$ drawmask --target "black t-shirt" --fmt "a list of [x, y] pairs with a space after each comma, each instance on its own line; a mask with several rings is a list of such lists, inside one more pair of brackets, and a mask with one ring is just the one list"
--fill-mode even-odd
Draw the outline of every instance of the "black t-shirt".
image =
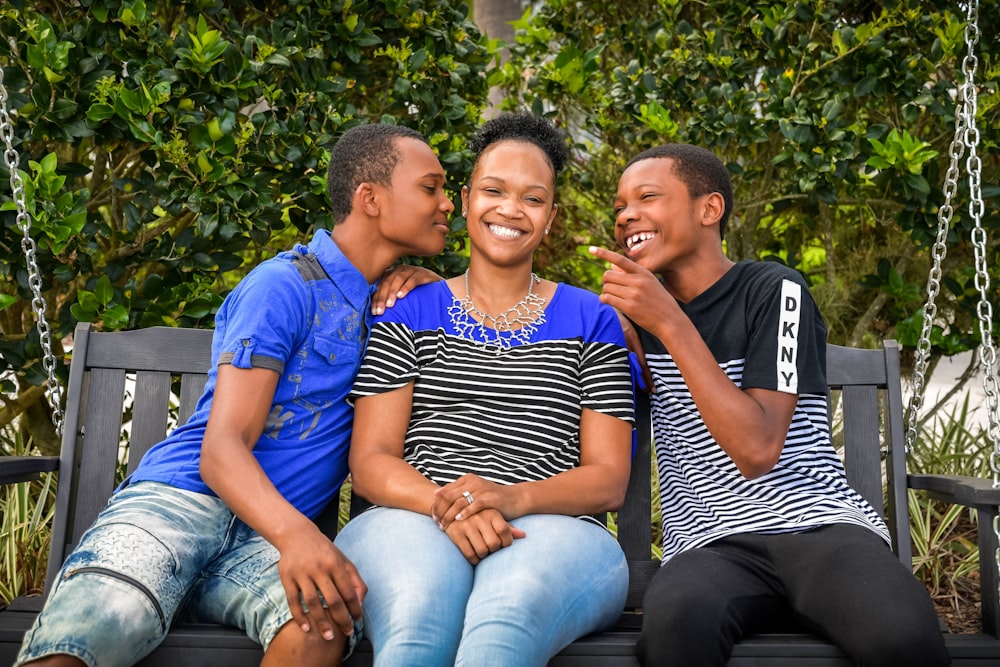
[[740, 388], [761, 388], [795, 394], [799, 397], [782, 454], [770, 473], [748, 481], [712, 438], [671, 355], [656, 337], [639, 330], [656, 389], [652, 406], [663, 520], [663, 561], [681, 551], [700, 546], [731, 534], [796, 532], [837, 522], [865, 526], [889, 541], [887, 529], [877, 513], [848, 485], [842, 462], [831, 445], [825, 372], [826, 326], [800, 274], [775, 262], [741, 262], [732, 267], [718, 282], [683, 307], [727, 376]]

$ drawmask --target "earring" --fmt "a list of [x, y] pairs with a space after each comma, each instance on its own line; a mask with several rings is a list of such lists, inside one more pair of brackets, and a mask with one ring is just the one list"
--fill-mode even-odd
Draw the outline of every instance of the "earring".
[[467, 209], [463, 208], [462, 212], [462, 216], [465, 217], [467, 216]]

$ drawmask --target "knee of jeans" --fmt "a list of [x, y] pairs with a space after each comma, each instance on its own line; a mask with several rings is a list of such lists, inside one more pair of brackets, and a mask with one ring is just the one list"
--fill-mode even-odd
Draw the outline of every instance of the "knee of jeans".
[[372, 637], [366, 629], [366, 636], [371, 640], [375, 654], [378, 656], [378, 664], [385, 665], [447, 665], [454, 664], [459, 648], [460, 635], [456, 633], [445, 634], [439, 631], [436, 633], [418, 632], [413, 628], [397, 626], [380, 637]]
[[239, 548], [231, 550], [214, 562], [188, 594], [181, 614], [184, 620], [222, 624], [242, 629], [253, 640], [267, 648], [275, 636], [292, 618], [284, 587], [278, 572], [278, 551], [261, 537], [245, 543]]
[[75, 604], [79, 604], [89, 591], [93, 598], [87, 602], [87, 606], [93, 608], [98, 616], [123, 619], [131, 625], [145, 624], [162, 634], [166, 633], [169, 627], [173, 610], [165, 609], [161, 601], [143, 582], [122, 573], [99, 567], [86, 567], [62, 573], [57, 590], [68, 589], [74, 591]]
[[[366, 598], [364, 617], [364, 634], [372, 643], [376, 652], [380, 656], [379, 664], [410, 664], [414, 665], [451, 664], [457, 651], [465, 617], [465, 611], [468, 594], [462, 595], [454, 591], [442, 591], [440, 596], [423, 595], [393, 587], [390, 591], [384, 591], [376, 599]], [[388, 660], [387, 656], [397, 656], [402, 661]]]
[[21, 655], [39, 657], [57, 652], [70, 653], [99, 665], [125, 665], [134, 663], [153, 650], [165, 637], [170, 624], [158, 604], [140, 584], [114, 573], [95, 571], [77, 571], [61, 577], [25, 640]]

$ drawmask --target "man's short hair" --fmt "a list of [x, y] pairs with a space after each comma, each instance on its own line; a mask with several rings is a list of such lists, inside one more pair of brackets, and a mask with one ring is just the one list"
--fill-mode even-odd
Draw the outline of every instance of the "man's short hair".
[[327, 183], [334, 224], [341, 224], [351, 212], [354, 193], [360, 184], [367, 182], [387, 187], [391, 185], [392, 175], [401, 155], [396, 143], [397, 138], [411, 138], [428, 143], [423, 135], [409, 127], [381, 124], [364, 124], [355, 126], [344, 132], [331, 149]]
[[691, 198], [718, 192], [724, 199], [725, 209], [719, 223], [720, 235], [724, 239], [725, 228], [734, 204], [733, 186], [729, 172], [720, 159], [713, 153], [703, 148], [688, 144], [673, 143], [658, 146], [639, 153], [627, 163], [626, 169], [639, 161], [654, 158], [668, 159], [673, 161], [673, 172], [685, 185]]

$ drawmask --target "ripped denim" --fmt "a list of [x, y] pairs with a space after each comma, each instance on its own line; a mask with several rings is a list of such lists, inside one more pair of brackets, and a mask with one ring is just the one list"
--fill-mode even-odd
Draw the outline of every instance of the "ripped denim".
[[277, 570], [279, 551], [233, 515], [221, 499], [154, 482], [137, 482], [116, 493], [62, 567], [45, 607], [26, 636], [15, 666], [52, 654], [71, 654], [92, 667], [132, 665], [153, 650], [164, 639], [174, 616], [237, 626], [265, 648], [291, 616]]

